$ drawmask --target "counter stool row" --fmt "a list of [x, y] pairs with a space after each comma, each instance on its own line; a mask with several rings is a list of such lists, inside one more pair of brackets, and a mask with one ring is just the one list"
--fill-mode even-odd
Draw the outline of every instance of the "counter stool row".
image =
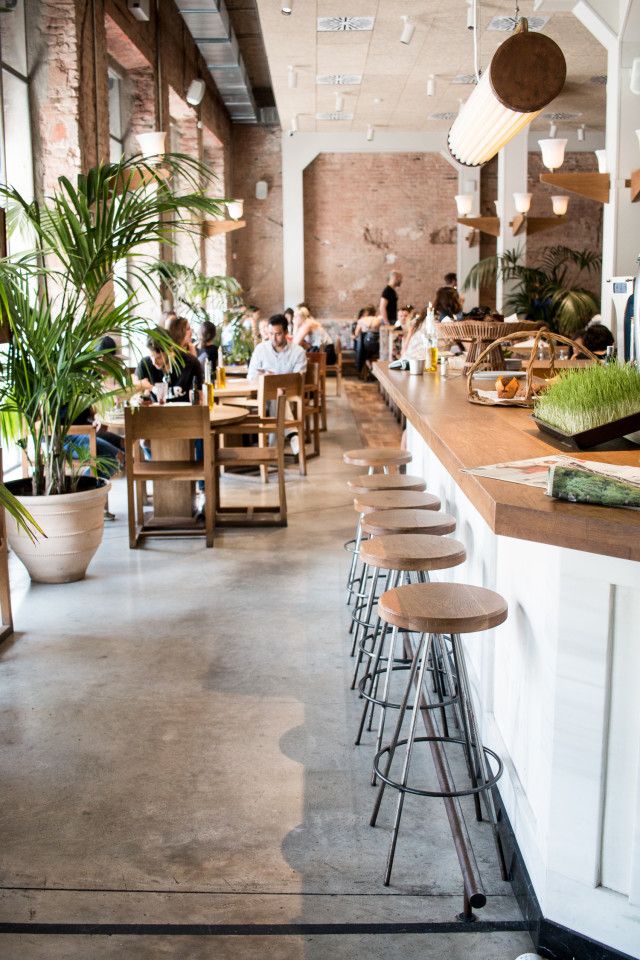
[[[347, 581], [348, 603], [354, 602], [350, 630], [354, 635], [352, 653], [358, 652], [352, 687], [357, 685], [364, 704], [355, 743], [360, 744], [365, 726], [372, 731], [375, 708], [379, 708], [372, 782], [379, 785], [370, 825], [375, 826], [386, 787], [391, 786], [398, 794], [384, 883], [389, 884], [406, 793], [446, 799], [473, 796], [477, 820], [482, 820], [481, 796], [484, 800], [492, 826], [502, 872], [506, 878], [506, 868], [498, 835], [491, 789], [501, 775], [503, 765], [496, 754], [481, 744], [460, 635], [491, 629], [507, 619], [507, 604], [498, 594], [484, 588], [455, 583], [430, 583], [430, 572], [457, 566], [466, 560], [465, 545], [445, 535], [455, 531], [455, 517], [440, 511], [440, 500], [427, 492], [423, 478], [390, 472], [412, 460], [406, 450], [380, 448], [369, 451], [365, 448], [344, 454], [345, 463], [368, 467], [370, 473], [348, 480], [358, 518], [354, 538], [344, 545], [353, 552]], [[409, 777], [414, 744], [421, 742], [429, 743], [437, 772], [449, 765], [443, 747], [462, 749], [470, 784], [457, 790], [447, 782], [439, 782], [440, 790], [425, 790], [410, 784]], [[400, 702], [393, 702], [391, 690], [392, 674], [404, 670], [408, 677]], [[390, 741], [383, 744], [387, 713], [389, 709], [399, 711]], [[392, 776], [392, 763], [404, 746], [401, 774]], [[427, 736], [416, 736], [418, 714], [423, 715]], [[447, 708], [450, 712], [459, 735], [450, 736]], [[401, 732], [408, 712], [411, 716], [406, 737]], [[440, 713], [441, 733], [434, 723], [433, 711]], [[357, 682], [362, 661], [369, 663], [363, 677]]]

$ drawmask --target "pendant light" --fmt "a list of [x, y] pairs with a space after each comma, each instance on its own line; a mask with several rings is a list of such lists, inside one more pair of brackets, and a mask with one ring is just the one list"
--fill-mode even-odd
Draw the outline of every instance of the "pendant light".
[[552, 138], [538, 140], [541, 151], [543, 164], [551, 172], [560, 168], [564, 161], [567, 139]]
[[500, 45], [486, 70], [449, 131], [448, 143], [451, 154], [460, 163], [472, 166], [484, 164], [498, 153], [500, 149], [529, 124], [562, 90], [566, 77], [566, 62], [560, 47], [549, 37], [540, 33], [529, 33], [527, 20], [523, 18], [518, 21], [517, 32]]

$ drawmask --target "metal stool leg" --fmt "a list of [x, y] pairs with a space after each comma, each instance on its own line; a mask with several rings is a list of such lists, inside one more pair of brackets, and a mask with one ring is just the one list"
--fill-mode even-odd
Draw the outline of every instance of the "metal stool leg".
[[360, 513], [356, 525], [356, 531], [354, 549], [347, 581], [347, 590], [348, 594], [347, 599], [347, 605], [350, 604], [353, 591], [353, 582], [358, 561], [360, 545], [362, 538], [362, 516]]
[[[380, 572], [379, 568], [375, 568], [375, 571], [371, 579], [371, 584], [364, 618], [360, 617], [356, 628], [354, 640], [354, 652], [362, 625], [362, 621], [368, 625], [363, 627], [362, 640], [354, 672], [351, 689], [355, 689], [358, 677], [359, 669], [364, 657], [364, 644], [366, 641], [366, 635], [367, 628], [370, 624], [371, 616]], [[374, 637], [374, 648], [375, 646], [375, 635]]]
[[[401, 703], [399, 712], [392, 738], [384, 772], [385, 777], [389, 775], [395, 749], [401, 733], [402, 726], [407, 709], [412, 686], [418, 669], [419, 656], [424, 644], [424, 635], [422, 635], [410, 668], [407, 682]], [[370, 821], [370, 825], [375, 827], [386, 785], [383, 780], [379, 786]], [[393, 627], [394, 643], [399, 630]], [[372, 783], [377, 779], [374, 772]], [[419, 711], [414, 709], [414, 715]]]
[[[416, 730], [418, 716], [420, 712], [419, 708], [420, 692], [422, 688], [426, 666], [429, 658], [430, 637], [423, 643], [422, 657], [417, 677], [414, 707], [412, 714], [400, 784], [406, 786]], [[390, 881], [405, 795], [405, 790], [400, 790], [398, 794], [396, 813], [394, 820], [390, 849], [388, 855], [384, 881], [384, 885], [388, 886]], [[420, 655], [417, 650], [415, 660], [417, 661]], [[414, 681], [411, 676], [407, 687]]]

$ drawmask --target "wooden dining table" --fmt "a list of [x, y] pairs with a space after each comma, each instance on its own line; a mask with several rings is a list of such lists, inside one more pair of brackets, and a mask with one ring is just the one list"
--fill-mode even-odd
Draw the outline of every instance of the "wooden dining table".
[[[164, 525], [172, 519], [179, 520], [183, 526], [185, 519], [192, 518], [193, 498], [193, 484], [178, 480], [155, 480], [153, 492], [153, 516]], [[174, 439], [153, 441], [152, 452], [154, 459], [179, 461], [190, 459], [192, 441]], [[214, 435], [218, 428], [243, 421], [249, 416], [249, 410], [242, 407], [216, 403], [210, 411], [211, 428]], [[102, 422], [111, 430], [118, 433], [124, 433], [124, 411], [115, 411], [102, 418]], [[168, 407], [184, 406], [188, 404], [167, 404]]]

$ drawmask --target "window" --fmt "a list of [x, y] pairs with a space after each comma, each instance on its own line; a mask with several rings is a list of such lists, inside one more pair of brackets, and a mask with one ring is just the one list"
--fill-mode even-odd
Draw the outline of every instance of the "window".
[[[0, 182], [16, 189], [28, 200], [34, 199], [34, 184], [32, 154], [24, 0], [16, 0], [15, 3], [3, 3], [0, 14]], [[7, 238], [7, 247], [10, 255], [33, 248], [33, 239], [17, 226]], [[4, 451], [3, 463], [5, 475], [18, 472], [21, 461], [21, 450], [14, 444], [8, 444]]]
[[116, 163], [121, 159], [124, 153], [124, 129], [122, 105], [122, 77], [112, 68], [108, 69], [108, 97], [109, 121], [110, 161]]

